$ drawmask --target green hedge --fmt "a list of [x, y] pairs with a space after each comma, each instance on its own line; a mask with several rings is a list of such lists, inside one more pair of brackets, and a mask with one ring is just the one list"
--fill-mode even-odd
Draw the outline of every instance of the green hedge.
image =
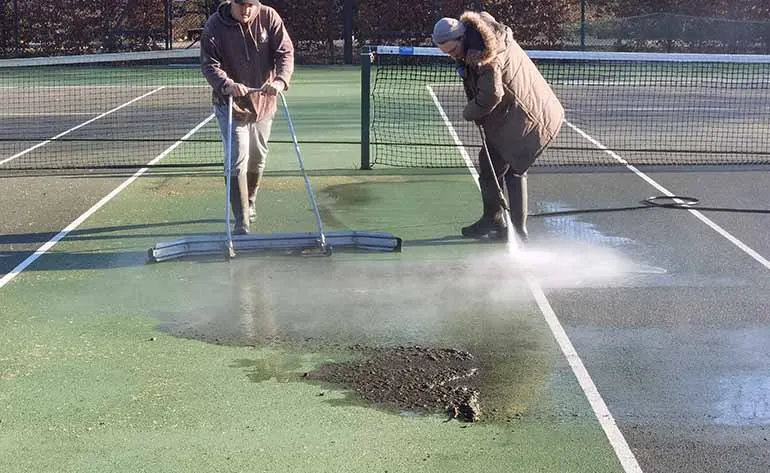
[[163, 3], [151, 0], [132, 0], [125, 2], [102, 0], [93, 0], [86, 2], [79, 0], [38, 1], [22, 0], [3, 0], [1, 20], [3, 42], [0, 46], [4, 55], [37, 56], [160, 49], [166, 46], [166, 11]]
[[[737, 52], [770, 52], [770, 3], [753, 0], [701, 0], [697, 2], [681, 0], [583, 0], [586, 7], [586, 27], [581, 29], [580, 0], [413, 0], [407, 3], [388, 0], [262, 0], [283, 15], [297, 48], [299, 62], [342, 62], [345, 31], [355, 40], [347, 42], [348, 59], [356, 59], [358, 47], [375, 44], [429, 45], [432, 26], [442, 16], [458, 17], [464, 10], [484, 8], [502, 22], [511, 26], [518, 41], [528, 48], [577, 49], [585, 39], [585, 46], [591, 49], [593, 40], [602, 43], [602, 49]], [[0, 57], [57, 55], [178, 48], [194, 45], [195, 31], [215, 9], [220, 0], [109, 0], [0, 0]], [[694, 19], [683, 15], [703, 15], [704, 10], [721, 19]], [[578, 32], [588, 33], [588, 37], [578, 38]]]

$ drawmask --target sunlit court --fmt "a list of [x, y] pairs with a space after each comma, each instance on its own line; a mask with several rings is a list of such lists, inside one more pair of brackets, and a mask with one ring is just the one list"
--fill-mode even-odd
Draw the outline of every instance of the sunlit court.
[[478, 127], [461, 119], [466, 97], [452, 64], [434, 48], [375, 47], [361, 54], [355, 66], [299, 66], [275, 118], [267, 164], [251, 235], [230, 236], [223, 167], [225, 152], [195, 49], [125, 55], [0, 61], [0, 463], [5, 471], [163, 471], [618, 472], [768, 472], [769, 259], [767, 188], [770, 141], [770, 57], [760, 56], [533, 51], [529, 53], [563, 104], [567, 114], [558, 137], [529, 171], [529, 242], [463, 238], [459, 231], [482, 212], [477, 181], [481, 143]]

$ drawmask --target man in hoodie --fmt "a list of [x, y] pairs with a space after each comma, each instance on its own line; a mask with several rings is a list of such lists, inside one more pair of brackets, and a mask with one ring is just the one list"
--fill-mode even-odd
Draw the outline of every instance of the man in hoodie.
[[229, 198], [234, 217], [233, 234], [248, 234], [250, 227], [249, 222], [255, 219], [255, 200], [264, 170], [273, 117], [277, 109], [277, 95], [288, 88], [294, 70], [294, 46], [281, 18], [275, 10], [255, 0], [231, 0], [222, 2], [216, 12], [207, 19], [202, 32], [200, 57], [202, 73], [212, 88], [214, 110], [225, 144], [227, 135], [228, 95], [234, 98], [231, 168], [231, 188]]
[[510, 28], [497, 22], [488, 14], [467, 11], [459, 19], [443, 18], [435, 24], [432, 39], [437, 46], [456, 61], [468, 101], [463, 111], [463, 119], [474, 122], [482, 128], [491, 160], [491, 167], [483, 146], [479, 155], [479, 183], [483, 206], [483, 216], [475, 223], [462, 229], [463, 236], [474, 238], [508, 238], [503, 203], [499, 188], [507, 190], [512, 224], [519, 238], [525, 242], [528, 237], [526, 225], [527, 213], [527, 170], [557, 135], [564, 120], [564, 110], [555, 94], [532, 61], [514, 39]]

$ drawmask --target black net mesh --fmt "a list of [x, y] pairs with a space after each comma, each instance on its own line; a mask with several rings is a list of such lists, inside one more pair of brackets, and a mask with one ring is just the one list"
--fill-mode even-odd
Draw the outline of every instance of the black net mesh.
[[[535, 164], [543, 166], [636, 164], [643, 165], [761, 164], [770, 163], [770, 56], [560, 52], [532, 51], [530, 55], [561, 101], [566, 111], [566, 121], [558, 137]], [[434, 48], [398, 48], [380, 47], [373, 63], [370, 97], [370, 137], [371, 163], [410, 167], [448, 167], [465, 166], [479, 153], [480, 135], [476, 125], [462, 120], [462, 110], [467, 101], [453, 62]]]
[[198, 51], [184, 51], [112, 54], [93, 56], [8, 60], [0, 62], [0, 170], [132, 168], [147, 166], [222, 166], [223, 154], [218, 127], [212, 115], [211, 89], [200, 73]]

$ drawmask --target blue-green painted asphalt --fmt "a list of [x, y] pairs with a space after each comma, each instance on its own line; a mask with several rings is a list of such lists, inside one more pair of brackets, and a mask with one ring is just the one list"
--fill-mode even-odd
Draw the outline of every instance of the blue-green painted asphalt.
[[[328, 228], [391, 231], [406, 241], [402, 254], [335, 254], [330, 259], [243, 255], [232, 261], [180, 261], [146, 265], [144, 252], [155, 243], [193, 233], [222, 231], [223, 202], [221, 176], [144, 176], [90, 217], [82, 226], [0, 290], [0, 463], [4, 472], [376, 472], [619, 472], [623, 470], [532, 298], [513, 275], [511, 295], [490, 302], [485, 286], [473, 282], [484, 275], [483, 259], [500, 249], [449, 239], [479, 212], [478, 193], [469, 175], [453, 172], [429, 174], [357, 171], [357, 147], [308, 145], [301, 148]], [[499, 411], [498, 421], [466, 424], [440, 416], [416, 415], [369, 406], [339, 388], [306, 383], [300, 375], [325, 362], [345, 359], [345, 352], [330, 348], [352, 343], [465, 345], [497, 360], [488, 404]], [[356, 138], [357, 70], [342, 68], [299, 69], [289, 97], [301, 139]], [[291, 146], [275, 145], [259, 200], [259, 232], [313, 231], [314, 221]], [[210, 343], [206, 334], [235, 317], [238, 329], [307, 335], [330, 342], [317, 345], [271, 343], [239, 346]], [[187, 330], [177, 333], [167, 327], [187, 320]]]

